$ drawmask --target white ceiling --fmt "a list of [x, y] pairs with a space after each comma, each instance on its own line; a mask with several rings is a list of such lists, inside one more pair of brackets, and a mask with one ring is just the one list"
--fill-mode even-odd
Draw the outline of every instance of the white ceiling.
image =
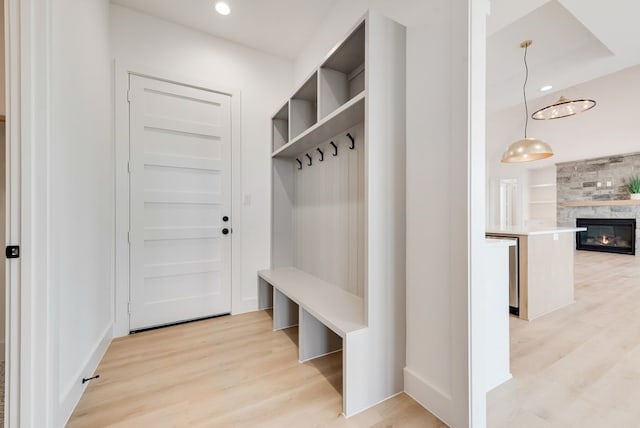
[[[527, 93], [532, 109], [537, 109], [536, 99], [546, 95], [538, 91], [541, 86], [551, 84], [558, 91], [617, 71], [640, 63], [640, 0], [491, 0], [491, 13], [487, 20], [487, 108], [490, 113], [522, 102], [522, 86], [524, 79], [523, 52], [519, 45], [524, 39], [532, 39], [534, 43], [529, 49], [528, 58], [530, 73]], [[296, 57], [311, 38], [330, 9], [341, 0], [227, 0], [233, 11], [230, 16], [223, 17], [213, 11], [214, 0], [112, 0], [112, 2], [266, 52], [292, 59]], [[431, 3], [424, 0], [368, 0], [370, 5], [407, 24], [420, 23], [419, 17], [429, 12]], [[566, 93], [567, 97], [587, 97], [590, 95]]]
[[[532, 109], [538, 109], [535, 99], [545, 95], [538, 90], [541, 86], [549, 84], [554, 86], [553, 91], [558, 91], [617, 71], [640, 63], [640, 25], [636, 24], [640, 16], [640, 2], [635, 0], [588, 1], [584, 0], [491, 0], [491, 14], [487, 21], [488, 36], [487, 43], [487, 106], [490, 113], [522, 102], [522, 87], [524, 80], [523, 50], [518, 46], [522, 40], [531, 39], [533, 43], [528, 52], [528, 61], [530, 72], [527, 93]], [[588, 98], [589, 94], [566, 93], [567, 97], [584, 97]]]
[[272, 54], [293, 59], [312, 36], [322, 19], [337, 0], [226, 0], [233, 12], [228, 16], [221, 16], [213, 10], [215, 0], [112, 0], [112, 2], [162, 19], [192, 28], [247, 46]]

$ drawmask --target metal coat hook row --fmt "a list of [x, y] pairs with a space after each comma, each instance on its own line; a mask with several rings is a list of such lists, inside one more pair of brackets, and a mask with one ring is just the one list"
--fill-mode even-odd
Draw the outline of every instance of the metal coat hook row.
[[312, 166], [312, 158], [309, 154], [305, 154], [305, 155], [308, 159], [308, 164], [306, 165], [311, 166]]
[[331, 140], [330, 145], [333, 147], [334, 151], [333, 155], [334, 157], [338, 155], [338, 148], [336, 144], [332, 141]]
[[319, 148], [317, 148], [317, 150], [320, 154], [320, 162], [323, 162], [324, 160], [324, 155], [323, 151]]
[[356, 149], [355, 148], [355, 140], [351, 133], [348, 133], [347, 136], [351, 141], [351, 146], [349, 148], [352, 150]]
[[302, 163], [297, 157], [296, 160], [299, 165], [297, 169], [300, 170], [302, 169]]

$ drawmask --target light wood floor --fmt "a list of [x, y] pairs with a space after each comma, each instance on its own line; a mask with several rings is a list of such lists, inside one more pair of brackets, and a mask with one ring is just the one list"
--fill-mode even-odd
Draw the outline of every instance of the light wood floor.
[[[257, 313], [216, 319], [149, 332], [114, 341], [98, 369], [101, 377], [88, 388], [70, 421], [68, 427], [288, 427], [440, 427], [445, 426], [407, 396], [401, 395], [348, 420], [341, 417], [341, 354], [336, 354], [304, 364], [297, 363], [296, 329], [272, 333], [269, 313]], [[640, 427], [640, 257], [584, 252], [576, 252], [576, 303], [532, 322], [511, 318], [511, 365], [514, 378], [489, 394], [489, 428], [562, 427]]]
[[514, 378], [489, 394], [489, 427], [496, 427], [537, 427], [623, 428], [640, 427], [640, 257], [600, 253], [577, 251], [575, 263], [576, 303], [532, 322], [511, 318], [511, 368]]
[[221, 318], [143, 333], [113, 341], [97, 371], [101, 378], [92, 382], [71, 417], [68, 427], [134, 427], [153, 428], [176, 427], [275, 427], [294, 428], [319, 427], [445, 427], [441, 422], [406, 395], [402, 394], [347, 420], [341, 416], [342, 405], [341, 396], [342, 381], [341, 352], [303, 364], [297, 362], [296, 328], [278, 332], [271, 331], [272, 321], [267, 311]]

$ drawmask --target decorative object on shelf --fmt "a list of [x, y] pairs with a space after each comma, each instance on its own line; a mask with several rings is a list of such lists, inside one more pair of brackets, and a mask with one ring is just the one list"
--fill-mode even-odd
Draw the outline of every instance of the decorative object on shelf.
[[629, 178], [628, 188], [630, 195], [630, 199], [633, 200], [640, 200], [640, 175], [636, 175]]
[[533, 113], [531, 117], [536, 120], [549, 120], [562, 118], [572, 116], [591, 109], [596, 106], [596, 101], [589, 99], [579, 99], [571, 100], [561, 96], [557, 102], [548, 106], [542, 108]]
[[511, 144], [503, 154], [501, 162], [506, 163], [515, 163], [533, 161], [547, 158], [553, 156], [553, 152], [550, 146], [541, 140], [527, 136], [529, 113], [526, 95], [526, 87], [529, 73], [527, 61], [527, 53], [528, 47], [532, 45], [532, 40], [525, 40], [519, 46], [524, 49], [525, 80], [523, 87], [523, 95], [526, 115], [525, 119], [524, 138]]

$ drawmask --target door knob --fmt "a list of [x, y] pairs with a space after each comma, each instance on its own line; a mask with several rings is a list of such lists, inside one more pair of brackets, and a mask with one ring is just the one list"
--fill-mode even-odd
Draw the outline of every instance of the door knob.
[[228, 235], [230, 232], [231, 231], [227, 228], [223, 228], [222, 230], [222, 234], [224, 235]]
[[222, 222], [227, 222], [229, 221], [229, 217], [227, 216], [223, 216], [222, 220], [224, 221]]

